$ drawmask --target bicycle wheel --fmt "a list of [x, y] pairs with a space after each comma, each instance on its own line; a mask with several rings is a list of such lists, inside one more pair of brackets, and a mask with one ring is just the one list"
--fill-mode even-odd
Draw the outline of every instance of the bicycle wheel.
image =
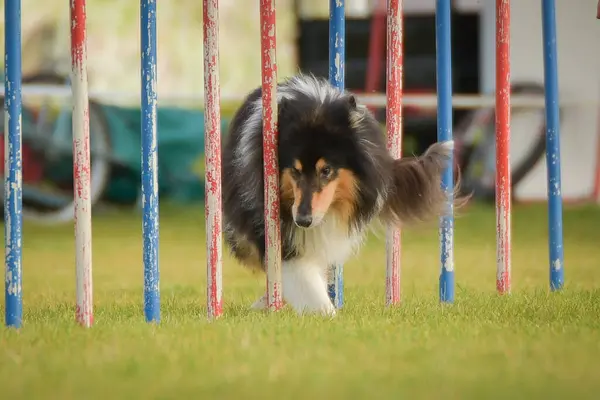
[[[64, 125], [57, 124], [57, 120], [29, 111], [34, 120], [23, 126], [23, 148], [29, 150], [27, 154], [23, 151], [23, 218], [39, 223], [48, 224], [65, 223], [74, 219], [73, 165], [71, 113], [66, 113], [62, 104], [58, 111]], [[90, 100], [89, 109], [91, 161], [90, 170], [90, 195], [92, 207], [100, 200], [108, 184], [111, 171], [111, 161], [109, 155], [112, 148], [107, 124], [101, 106]], [[57, 75], [44, 73], [23, 78], [23, 84], [50, 85], [65, 85], [66, 79]], [[37, 171], [36, 179], [26, 173], [27, 169]], [[27, 175], [32, 179], [24, 179]], [[50, 111], [56, 114], [56, 109]]]
[[[460, 167], [463, 192], [468, 193], [473, 192], [476, 197], [489, 201], [493, 201], [495, 197], [495, 107], [471, 111], [459, 124], [456, 133], [460, 148], [460, 154], [457, 161], [457, 167]], [[530, 137], [516, 137], [511, 133], [511, 182], [512, 194], [516, 187], [534, 167], [545, 153], [546, 143], [546, 127], [544, 110], [534, 111], [539, 115], [536, 120], [531, 118], [523, 119], [527, 112], [531, 113], [531, 109], [511, 107], [511, 126], [514, 126], [516, 121], [521, 118], [521, 127], [526, 124], [536, 123], [535, 127], [526, 126], [525, 132], [530, 129], [534, 131]], [[533, 83], [517, 83], [512, 86], [511, 94], [544, 95], [544, 87]], [[524, 146], [516, 146], [518, 138], [520, 143], [526, 142]], [[564, 110], [560, 109], [561, 116]]]

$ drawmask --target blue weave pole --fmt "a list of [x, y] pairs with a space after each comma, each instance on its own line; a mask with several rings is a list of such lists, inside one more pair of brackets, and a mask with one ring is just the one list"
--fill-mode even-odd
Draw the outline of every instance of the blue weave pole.
[[4, 192], [5, 258], [5, 322], [8, 327], [20, 328], [22, 324], [22, 178], [21, 142], [22, 138], [21, 125], [22, 102], [21, 91], [21, 0], [5, 0], [5, 85], [4, 114], [5, 122], [5, 140], [8, 144], [8, 150], [5, 154], [5, 183]]
[[159, 208], [158, 185], [157, 118], [157, 80], [156, 69], [157, 65], [156, 14], [156, 0], [141, 0], [141, 120], [142, 132], [141, 136], [142, 148], [142, 192], [143, 226], [144, 298], [144, 314], [147, 322], [160, 322], [159, 262]]
[[[451, 47], [451, 0], [436, 0], [436, 67], [438, 104], [437, 109], [437, 141], [445, 141], [452, 140], [452, 80]], [[446, 214], [440, 218], [440, 227], [439, 231], [441, 268], [439, 282], [439, 290], [440, 302], [454, 303], [454, 270], [453, 247], [454, 243], [453, 188], [453, 162], [451, 158], [448, 168], [443, 172], [442, 181], [442, 187], [447, 193], [448, 198]]]
[[546, 136], [547, 191], [548, 197], [549, 239], [549, 267], [550, 289], [554, 291], [562, 288], [564, 284], [564, 270], [562, 208], [560, 137], [559, 104], [558, 74], [557, 59], [555, 0], [542, 0], [542, 16], [545, 96]]
[[[329, 18], [329, 79], [332, 85], [341, 90], [345, 89], [345, 0], [330, 0], [329, 7], [330, 14]], [[343, 264], [331, 266], [332, 274], [331, 280], [328, 286], [328, 290], [329, 296], [335, 307], [339, 309], [343, 307]]]

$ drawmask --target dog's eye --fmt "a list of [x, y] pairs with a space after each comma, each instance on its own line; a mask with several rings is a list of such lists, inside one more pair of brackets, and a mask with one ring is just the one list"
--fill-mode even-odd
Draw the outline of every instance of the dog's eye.
[[299, 170], [295, 168], [291, 168], [291, 170], [293, 177], [297, 178], [300, 177], [301, 174]]
[[328, 166], [326, 166], [321, 169], [321, 177], [326, 178], [328, 178], [330, 175], [332, 171], [330, 167]]

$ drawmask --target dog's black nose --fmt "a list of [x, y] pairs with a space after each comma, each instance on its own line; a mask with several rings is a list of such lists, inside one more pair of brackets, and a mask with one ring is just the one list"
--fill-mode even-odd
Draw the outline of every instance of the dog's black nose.
[[308, 227], [311, 225], [312, 221], [312, 217], [309, 215], [297, 215], [295, 221], [298, 226], [303, 227]]

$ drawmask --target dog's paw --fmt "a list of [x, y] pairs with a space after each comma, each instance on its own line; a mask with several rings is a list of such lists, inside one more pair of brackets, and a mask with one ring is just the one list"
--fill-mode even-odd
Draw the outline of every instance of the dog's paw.
[[314, 306], [305, 305], [293, 307], [298, 315], [315, 315], [332, 318], [336, 316], [337, 312], [335, 307], [330, 302], [319, 306]]
[[321, 315], [332, 318], [334, 318], [337, 314], [336, 308], [332, 305], [329, 306], [325, 308], [326, 309], [321, 310]]

